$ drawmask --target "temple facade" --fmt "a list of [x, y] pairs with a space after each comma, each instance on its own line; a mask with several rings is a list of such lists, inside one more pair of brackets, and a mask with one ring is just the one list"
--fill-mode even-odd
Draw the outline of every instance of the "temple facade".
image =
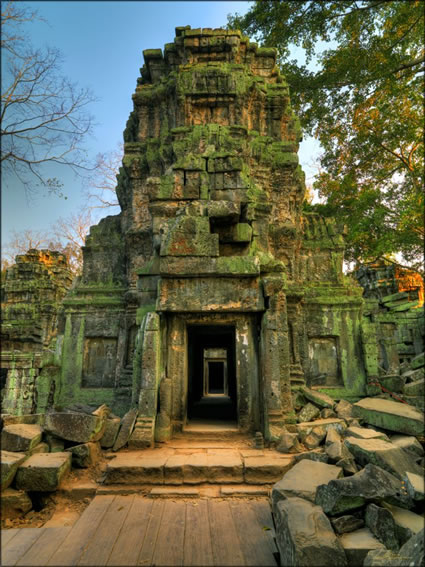
[[70, 403], [107, 404], [120, 416], [133, 407], [138, 407], [138, 420], [130, 443], [137, 448], [170, 438], [194, 419], [231, 420], [241, 432], [262, 432], [267, 441], [277, 439], [284, 424], [294, 422], [291, 391], [304, 384], [324, 390], [338, 398], [357, 399], [366, 394], [368, 380], [377, 372], [377, 353], [362, 322], [362, 287], [343, 276], [343, 227], [314, 213], [304, 213], [305, 184], [297, 153], [301, 137], [300, 123], [292, 111], [288, 86], [276, 64], [276, 50], [258, 47], [237, 31], [177, 28], [175, 42], [144, 52], [144, 63], [133, 98], [134, 107], [124, 132], [124, 156], [116, 190], [122, 213], [105, 218], [91, 228], [84, 250], [83, 275], [62, 302], [55, 339], [56, 370], [49, 373], [56, 406]]

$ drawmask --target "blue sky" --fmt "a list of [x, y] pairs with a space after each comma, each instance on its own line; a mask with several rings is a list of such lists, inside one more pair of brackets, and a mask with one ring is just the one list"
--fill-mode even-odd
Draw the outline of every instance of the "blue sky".
[[[28, 32], [35, 47], [49, 45], [59, 48], [64, 56], [63, 73], [82, 87], [90, 87], [98, 99], [90, 109], [95, 118], [96, 125], [93, 137], [87, 139], [86, 148], [91, 156], [114, 149], [122, 139], [122, 133], [132, 106], [132, 97], [143, 61], [142, 50], [162, 47], [174, 39], [176, 26], [207, 27], [216, 28], [226, 24], [227, 14], [236, 12], [243, 13], [248, 10], [249, 3], [225, 1], [221, 2], [198, 1], [188, 2], [120, 2], [112, 0], [95, 2], [77, 1], [26, 2], [27, 6], [37, 10], [47, 22], [34, 22], [28, 25]], [[83, 207], [85, 202], [82, 183], [72, 172], [60, 168], [53, 172], [64, 184], [63, 190], [68, 199], [43, 195], [43, 191], [29, 201], [21, 184], [9, 178], [7, 184], [2, 183], [2, 239], [5, 243], [13, 230], [19, 231], [24, 229], [47, 230], [60, 217], [65, 217]], [[317, 161], [319, 146], [314, 140], [306, 140], [301, 144], [300, 161], [309, 181], [316, 171], [313, 164]]]

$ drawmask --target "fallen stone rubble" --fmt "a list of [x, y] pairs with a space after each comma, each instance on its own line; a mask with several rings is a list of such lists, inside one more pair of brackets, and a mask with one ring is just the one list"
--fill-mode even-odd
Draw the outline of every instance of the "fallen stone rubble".
[[281, 566], [318, 566], [415, 566], [424, 565], [424, 425], [424, 414], [415, 407], [380, 396], [366, 398], [352, 404], [343, 399], [337, 403], [325, 394], [303, 387], [294, 396], [294, 405], [298, 411], [296, 424], [287, 425], [276, 447], [279, 452], [295, 454], [296, 463], [272, 489], [271, 502], [276, 530], [276, 543], [279, 550]]
[[73, 468], [78, 469], [85, 469], [96, 466], [102, 459], [102, 449], [117, 451], [127, 443], [133, 429], [127, 425], [130, 420], [133, 425], [138, 413], [133, 409], [121, 419], [111, 413], [106, 404], [94, 410], [90, 406], [76, 405], [59, 411], [52, 411], [45, 414], [33, 414], [21, 416], [2, 415], [1, 448], [1, 502], [3, 519], [16, 517], [28, 513], [33, 507], [32, 496], [37, 493], [51, 493], [57, 490]]

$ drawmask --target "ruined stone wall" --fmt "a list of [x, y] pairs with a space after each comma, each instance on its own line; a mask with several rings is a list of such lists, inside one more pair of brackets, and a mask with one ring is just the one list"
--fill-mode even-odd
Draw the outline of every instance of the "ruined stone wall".
[[72, 283], [72, 277], [67, 265], [65, 256], [58, 252], [32, 249], [25, 254], [16, 256], [16, 263], [7, 270], [2, 292], [2, 316], [1, 333], [2, 345], [1, 358], [2, 380], [2, 412], [15, 414], [32, 413], [46, 408], [49, 402], [53, 401], [52, 381], [58, 370], [58, 361], [56, 341], [58, 318], [62, 300]]

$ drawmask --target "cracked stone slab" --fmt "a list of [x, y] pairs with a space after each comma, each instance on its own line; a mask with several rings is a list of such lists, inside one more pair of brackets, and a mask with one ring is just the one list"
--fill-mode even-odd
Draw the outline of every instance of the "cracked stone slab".
[[379, 398], [365, 398], [353, 404], [353, 415], [362, 419], [368, 423], [387, 430], [416, 436], [424, 434], [424, 414], [415, 408], [406, 404], [385, 399]]
[[41, 442], [43, 430], [38, 424], [12, 424], [4, 427], [1, 434], [1, 441], [2, 449], [6, 451], [17, 452], [28, 452]]

